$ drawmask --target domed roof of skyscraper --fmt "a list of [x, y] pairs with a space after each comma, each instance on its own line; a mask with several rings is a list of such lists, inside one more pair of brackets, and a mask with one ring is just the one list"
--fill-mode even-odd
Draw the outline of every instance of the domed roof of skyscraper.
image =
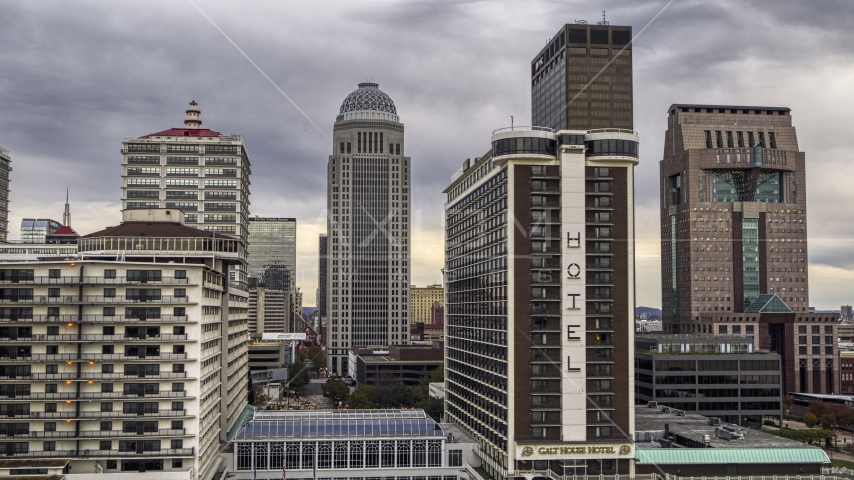
[[386, 93], [379, 89], [377, 83], [366, 82], [358, 85], [359, 88], [348, 95], [343, 102], [340, 109], [339, 114], [360, 111], [377, 111], [396, 115], [396, 109], [393, 101]]

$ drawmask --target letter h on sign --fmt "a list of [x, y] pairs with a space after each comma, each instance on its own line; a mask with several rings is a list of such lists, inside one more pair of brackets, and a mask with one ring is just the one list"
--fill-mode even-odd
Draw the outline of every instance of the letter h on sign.
[[571, 232], [567, 232], [567, 247], [572, 248], [579, 248], [581, 245], [581, 241], [580, 232], [576, 232], [576, 237], [572, 237], [572, 236]]

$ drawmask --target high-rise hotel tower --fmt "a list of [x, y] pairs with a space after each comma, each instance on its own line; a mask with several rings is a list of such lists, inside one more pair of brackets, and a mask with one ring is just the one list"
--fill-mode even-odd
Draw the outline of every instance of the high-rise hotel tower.
[[492, 150], [484, 156], [465, 163], [446, 192], [446, 415], [480, 441], [484, 467], [496, 478], [520, 477], [527, 472], [551, 470], [554, 475], [630, 473], [633, 446], [633, 396], [634, 222], [633, 167], [637, 164], [638, 136], [630, 130], [553, 131], [546, 127], [499, 129], [492, 135]]
[[327, 323], [326, 338], [328, 368], [343, 375], [347, 374], [348, 349], [354, 345], [374, 346], [408, 343], [409, 321], [408, 306], [410, 227], [410, 159], [404, 155], [404, 126], [400, 122], [393, 100], [373, 83], [363, 83], [344, 100], [334, 126], [333, 151], [328, 164], [328, 199]]

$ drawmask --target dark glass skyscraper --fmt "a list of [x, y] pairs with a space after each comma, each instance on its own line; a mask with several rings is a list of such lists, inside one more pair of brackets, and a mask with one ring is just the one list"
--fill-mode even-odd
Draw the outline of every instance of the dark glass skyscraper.
[[555, 36], [536, 56], [531, 63], [532, 111], [532, 125], [544, 126], [559, 130], [563, 129], [584, 130], [603, 128], [633, 129], [632, 50], [631, 46], [632, 28], [627, 26], [567, 24]]
[[322, 317], [326, 317], [327, 285], [327, 277], [328, 239], [327, 234], [324, 233], [319, 235], [319, 255], [318, 286], [316, 303], [319, 315]]

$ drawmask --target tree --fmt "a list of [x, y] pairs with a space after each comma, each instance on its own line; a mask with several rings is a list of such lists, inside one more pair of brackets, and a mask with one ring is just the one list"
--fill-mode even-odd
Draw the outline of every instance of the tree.
[[377, 408], [375, 403], [369, 399], [371, 387], [364, 385], [359, 385], [350, 396], [349, 401], [349, 409], [373, 409]]
[[336, 398], [346, 404], [350, 394], [349, 388], [341, 379], [329, 379], [324, 383], [323, 388], [324, 394], [328, 393], [331, 399], [335, 400]]
[[267, 394], [266, 385], [264, 384], [258, 384], [253, 387], [253, 392], [255, 401], [254, 406], [261, 408], [265, 407], [270, 399]]
[[289, 377], [288, 388], [298, 392], [299, 390], [310, 382], [310, 376], [308, 368], [302, 360], [298, 360], [293, 363], [289, 369]]
[[444, 412], [444, 403], [443, 399], [429, 397], [415, 404], [416, 408], [422, 409], [432, 418], [436, 421], [440, 422]]
[[313, 370], [317, 371], [322, 368], [326, 367], [326, 359], [325, 354], [323, 350], [320, 346], [316, 345], [312, 345], [308, 350], [306, 354], [306, 360], [311, 362], [313, 366]]
[[818, 420], [818, 419], [815, 414], [811, 413], [808, 413], [805, 415], [803, 420], [807, 427], [811, 429], [812, 428], [817, 424]]

